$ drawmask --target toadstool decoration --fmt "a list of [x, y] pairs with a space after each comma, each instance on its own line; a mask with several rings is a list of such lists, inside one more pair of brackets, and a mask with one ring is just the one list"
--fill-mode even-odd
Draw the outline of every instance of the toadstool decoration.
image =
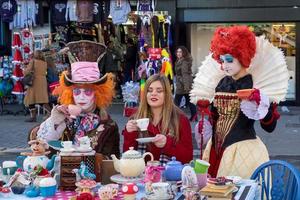
[[135, 200], [136, 196], [137, 191], [138, 193], [138, 188], [136, 184], [132, 183], [126, 183], [126, 184], [122, 186], [122, 191], [124, 195], [124, 200]]

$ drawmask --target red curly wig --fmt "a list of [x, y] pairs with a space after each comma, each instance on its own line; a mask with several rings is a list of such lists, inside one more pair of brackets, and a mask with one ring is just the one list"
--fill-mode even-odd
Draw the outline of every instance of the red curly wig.
[[64, 71], [60, 77], [60, 82], [59, 80], [60, 85], [53, 91], [53, 95], [58, 96], [58, 99], [59, 103], [67, 105], [72, 104], [74, 104], [73, 95], [73, 88], [75, 87], [88, 88], [92, 88], [95, 92], [95, 101], [96, 105], [99, 109], [108, 107], [112, 101], [113, 97], [115, 93], [114, 90], [114, 85], [113, 76], [110, 72], [108, 75], [107, 80], [105, 83], [97, 85], [98, 84], [79, 84], [81, 85], [76, 84], [69, 86], [66, 85], [64, 79], [64, 74], [68, 71]]
[[211, 42], [211, 47], [210, 51], [214, 54], [212, 56], [217, 62], [221, 63], [220, 59], [220, 55], [229, 54], [238, 59], [242, 66], [247, 68], [250, 64], [251, 60], [254, 56], [256, 51], [256, 42], [254, 33], [249, 30], [247, 26], [233, 26], [229, 27], [221, 27], [217, 28], [214, 34], [213, 38]]

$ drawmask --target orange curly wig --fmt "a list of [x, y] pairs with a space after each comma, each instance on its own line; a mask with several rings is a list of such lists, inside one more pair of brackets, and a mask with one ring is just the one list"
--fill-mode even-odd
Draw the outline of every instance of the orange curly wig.
[[217, 28], [214, 34], [213, 38], [211, 42], [211, 47], [210, 51], [214, 54], [212, 56], [217, 62], [221, 63], [220, 59], [220, 55], [229, 54], [238, 59], [241, 64], [245, 67], [249, 67], [251, 60], [254, 56], [256, 51], [256, 42], [254, 33], [249, 30], [247, 26], [233, 26], [229, 27], [221, 27]]
[[58, 96], [58, 99], [59, 103], [67, 105], [72, 104], [74, 104], [73, 95], [73, 88], [75, 87], [88, 88], [92, 88], [95, 92], [95, 101], [96, 105], [99, 109], [108, 107], [110, 105], [115, 94], [114, 89], [114, 85], [113, 76], [110, 72], [108, 75], [107, 80], [105, 83], [97, 85], [98, 84], [76, 84], [69, 86], [66, 85], [64, 81], [64, 77], [66, 72], [68, 71], [64, 71], [60, 77], [59, 86], [53, 91], [53, 95]]

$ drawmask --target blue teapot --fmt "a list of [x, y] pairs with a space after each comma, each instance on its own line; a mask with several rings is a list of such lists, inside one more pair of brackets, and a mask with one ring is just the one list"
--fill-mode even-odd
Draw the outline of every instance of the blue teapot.
[[183, 167], [184, 167], [180, 161], [176, 161], [176, 157], [171, 157], [172, 161], [170, 161], [166, 164], [165, 168], [165, 172], [164, 173], [166, 181], [180, 181], [181, 179], [181, 174]]

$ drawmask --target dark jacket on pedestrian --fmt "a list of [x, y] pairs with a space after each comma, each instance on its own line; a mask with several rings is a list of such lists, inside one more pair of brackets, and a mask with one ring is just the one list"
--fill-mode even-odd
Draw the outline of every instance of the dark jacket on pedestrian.
[[188, 58], [183, 58], [176, 61], [175, 63], [176, 81], [176, 94], [188, 94], [192, 87], [193, 78], [192, 75], [192, 58], [190, 57], [186, 57]]

